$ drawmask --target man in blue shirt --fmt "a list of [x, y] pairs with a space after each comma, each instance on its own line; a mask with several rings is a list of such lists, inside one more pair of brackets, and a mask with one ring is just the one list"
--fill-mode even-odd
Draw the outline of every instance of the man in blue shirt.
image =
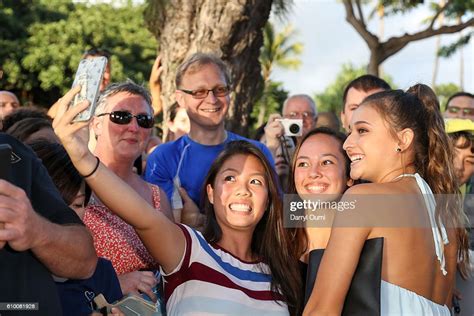
[[[176, 99], [179, 105], [185, 108], [190, 120], [190, 133], [174, 141], [158, 146], [148, 158], [145, 174], [145, 180], [158, 185], [165, 191], [174, 210], [183, 208], [181, 194], [188, 202], [187, 194], [191, 198], [195, 205], [200, 206], [202, 186], [206, 175], [213, 161], [230, 141], [247, 139], [225, 130], [224, 121], [230, 104], [230, 80], [226, 66], [218, 57], [210, 54], [196, 53], [189, 58], [178, 68], [176, 76]], [[273, 159], [268, 149], [262, 144], [256, 141], [248, 140], [260, 148], [273, 165]], [[180, 187], [185, 189], [180, 191]]]

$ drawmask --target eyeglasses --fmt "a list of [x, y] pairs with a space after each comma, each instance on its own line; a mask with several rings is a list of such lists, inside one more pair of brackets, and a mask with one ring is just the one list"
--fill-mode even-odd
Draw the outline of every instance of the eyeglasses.
[[456, 106], [448, 106], [447, 110], [451, 113], [454, 114], [456, 114], [462, 111], [462, 114], [467, 115], [474, 115], [474, 109], [472, 108], [464, 108]]
[[196, 99], [203, 99], [207, 97], [210, 91], [212, 91], [214, 96], [216, 97], [220, 97], [227, 96], [230, 92], [230, 87], [228, 86], [219, 86], [212, 89], [198, 89], [194, 90], [178, 89], [178, 90], [191, 95]]
[[285, 118], [295, 119], [300, 118], [304, 120], [315, 119], [316, 117], [316, 115], [312, 112], [290, 112], [289, 114], [285, 115]]
[[148, 114], [140, 114], [134, 115], [127, 111], [115, 111], [108, 113], [103, 113], [96, 116], [99, 117], [109, 115], [110, 121], [116, 124], [123, 125], [129, 124], [135, 116], [137, 123], [140, 127], [148, 129], [154, 127], [154, 120], [152, 116]]

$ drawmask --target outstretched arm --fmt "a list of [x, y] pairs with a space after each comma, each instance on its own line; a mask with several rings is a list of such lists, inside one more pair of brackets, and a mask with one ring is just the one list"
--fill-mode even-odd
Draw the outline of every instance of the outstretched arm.
[[[90, 176], [85, 179], [102, 202], [125, 221], [133, 226], [149, 252], [165, 271], [172, 271], [180, 261], [185, 249], [185, 240], [181, 229], [172, 222], [162, 212], [157, 212], [129, 186], [100, 162], [96, 171]], [[58, 114], [53, 123], [54, 129], [68, 153], [74, 165], [81, 174], [88, 175], [96, 168], [97, 160], [87, 148], [88, 138], [88, 122], [72, 122], [73, 118], [79, 113], [87, 108], [87, 101], [67, 110], [67, 105], [73, 97], [80, 90], [73, 88], [62, 98]]]

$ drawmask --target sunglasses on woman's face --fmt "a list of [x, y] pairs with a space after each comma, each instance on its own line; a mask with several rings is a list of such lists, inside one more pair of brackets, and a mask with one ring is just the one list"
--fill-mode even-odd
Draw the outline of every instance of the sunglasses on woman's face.
[[154, 120], [152, 116], [148, 114], [140, 114], [134, 115], [127, 111], [115, 111], [108, 113], [104, 113], [97, 115], [99, 117], [109, 115], [110, 121], [116, 124], [122, 125], [126, 125], [130, 123], [135, 116], [137, 123], [140, 127], [148, 129], [154, 127]]

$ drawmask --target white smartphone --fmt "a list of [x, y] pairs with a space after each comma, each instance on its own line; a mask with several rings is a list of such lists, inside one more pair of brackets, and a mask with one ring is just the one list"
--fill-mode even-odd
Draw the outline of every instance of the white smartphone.
[[88, 121], [94, 114], [99, 93], [100, 86], [107, 63], [107, 58], [102, 56], [100, 57], [91, 57], [81, 60], [78, 67], [72, 87], [79, 85], [81, 86], [81, 90], [74, 98], [70, 105], [70, 106], [74, 106], [87, 99], [90, 103], [88, 108], [77, 115], [73, 121], [79, 122], [80, 121]]

